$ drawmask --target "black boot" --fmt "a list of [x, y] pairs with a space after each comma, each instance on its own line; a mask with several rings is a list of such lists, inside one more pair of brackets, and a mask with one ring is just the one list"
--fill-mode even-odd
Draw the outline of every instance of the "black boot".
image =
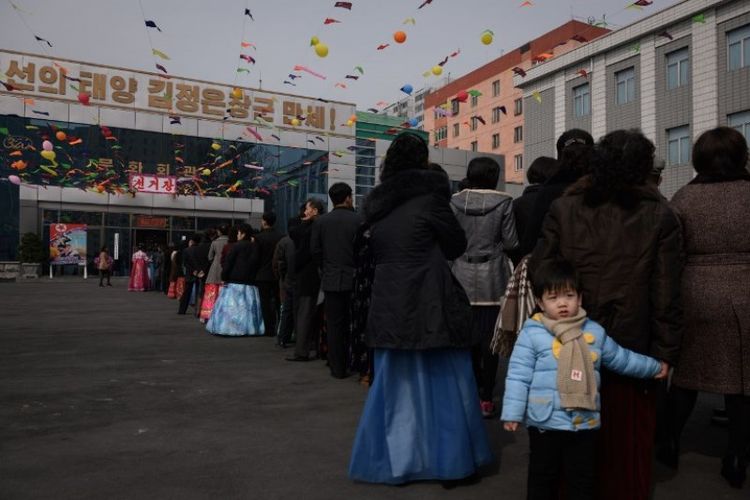
[[662, 442], [657, 445], [656, 456], [656, 460], [668, 467], [677, 470], [679, 465], [679, 442], [672, 437], [668, 437]]
[[741, 489], [746, 478], [746, 473], [747, 463], [744, 458], [736, 455], [728, 455], [723, 458], [721, 473], [723, 477], [727, 480], [731, 487]]

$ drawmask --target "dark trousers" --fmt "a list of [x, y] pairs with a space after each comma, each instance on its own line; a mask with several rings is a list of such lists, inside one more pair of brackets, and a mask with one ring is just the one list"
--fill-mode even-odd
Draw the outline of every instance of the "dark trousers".
[[575, 500], [594, 499], [596, 491], [596, 439], [597, 431], [591, 430], [574, 432], [564, 431], [541, 431], [534, 427], [529, 427], [530, 452], [527, 487], [527, 499], [532, 500], [552, 500], [558, 498], [561, 475], [564, 479], [565, 493], [566, 500]]
[[346, 376], [348, 346], [350, 341], [350, 310], [352, 291], [335, 292], [333, 291], [325, 291], [325, 309], [327, 330], [328, 352], [327, 357], [331, 373], [334, 377], [341, 378]]
[[499, 359], [497, 354], [493, 353], [490, 347], [496, 321], [500, 310], [499, 306], [472, 306], [472, 330], [474, 338], [478, 338], [480, 342], [472, 348], [472, 363], [481, 401], [493, 401]]
[[110, 282], [111, 271], [108, 269], [99, 269], [99, 285], [102, 286], [103, 284], [103, 280], [106, 276], [107, 283], [108, 285], [112, 284]]
[[185, 277], [185, 284], [184, 291], [180, 299], [178, 311], [178, 314], [185, 314], [187, 310], [193, 291], [199, 280], [194, 277]]
[[280, 345], [286, 345], [292, 341], [292, 337], [295, 327], [295, 311], [294, 288], [285, 288], [282, 292], [283, 295], [281, 300], [280, 315], [277, 331], [277, 343]]
[[260, 281], [256, 283], [258, 288], [260, 297], [262, 314], [265, 327], [265, 336], [274, 336], [276, 333], [278, 302], [278, 282], [274, 281], [269, 282], [265, 281]]
[[[728, 419], [728, 443], [726, 456], [736, 456], [743, 457], [750, 445], [750, 397], [739, 394], [734, 395], [724, 395], [726, 412]], [[672, 385], [669, 391], [668, 402], [668, 433], [678, 444], [685, 425], [696, 404], [698, 391], [682, 388]]]
[[296, 333], [295, 355], [301, 357], [308, 357], [311, 350], [317, 350], [318, 346], [318, 334], [316, 317], [318, 293], [313, 296], [306, 295], [294, 296], [297, 301], [296, 308], [297, 312], [295, 333]]

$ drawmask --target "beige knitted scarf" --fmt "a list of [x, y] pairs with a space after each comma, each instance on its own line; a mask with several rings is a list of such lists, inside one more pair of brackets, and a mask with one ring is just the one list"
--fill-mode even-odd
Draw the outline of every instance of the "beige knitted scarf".
[[586, 313], [582, 307], [576, 316], [557, 320], [553, 320], [543, 316], [541, 321], [562, 345], [559, 354], [558, 362], [557, 385], [561, 400], [561, 406], [567, 410], [571, 409], [596, 410], [596, 403], [597, 387], [593, 361], [581, 328], [586, 319]]

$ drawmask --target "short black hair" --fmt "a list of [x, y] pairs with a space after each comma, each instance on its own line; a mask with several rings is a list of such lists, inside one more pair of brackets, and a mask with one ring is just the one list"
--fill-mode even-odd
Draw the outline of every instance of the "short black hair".
[[391, 142], [381, 166], [380, 179], [382, 181], [402, 171], [412, 169], [426, 169], [428, 165], [429, 151], [427, 144], [422, 137], [411, 132], [402, 132]]
[[584, 130], [575, 128], [566, 131], [559, 137], [556, 143], [557, 156], [558, 160], [562, 159], [565, 149], [576, 144], [590, 147], [594, 145], [594, 140], [590, 133]]
[[467, 177], [470, 187], [474, 189], [496, 189], [498, 184], [500, 169], [499, 165], [494, 159], [487, 157], [477, 157], [470, 161], [467, 168]]
[[194, 233], [190, 238], [196, 245], [200, 243], [202, 239], [201, 235], [198, 233]]
[[262, 220], [265, 221], [268, 226], [272, 227], [275, 225], [277, 218], [276, 214], [273, 212], [264, 212], [262, 216]]
[[226, 223], [225, 223], [218, 225], [218, 230], [222, 235], [227, 236], [230, 228], [230, 225]]
[[537, 158], [532, 162], [527, 171], [527, 179], [530, 184], [543, 184], [553, 176], [556, 172], [558, 164], [557, 160], [550, 157], [543, 156]]
[[309, 204], [314, 208], [318, 210], [318, 214], [321, 215], [326, 212], [325, 211], [325, 205], [320, 199], [313, 197], [307, 199], [305, 206]]
[[249, 240], [249, 239], [254, 233], [254, 231], [251, 225], [247, 223], [243, 222], [244, 223], [240, 223], [236, 226], [238, 233], [241, 232], [245, 235], [245, 240]]
[[699, 175], [708, 176], [716, 180], [734, 180], [747, 177], [748, 145], [743, 135], [735, 129], [728, 127], [717, 127], [702, 134], [695, 143], [692, 156], [694, 168]]
[[332, 184], [328, 191], [329, 196], [334, 205], [339, 205], [343, 203], [348, 197], [352, 196], [352, 188], [347, 184], [343, 182], [339, 182]]
[[581, 293], [581, 282], [580, 277], [574, 266], [568, 261], [562, 259], [558, 259], [553, 261], [544, 263], [540, 265], [534, 270], [532, 278], [532, 290], [535, 296], [539, 299], [543, 296], [544, 292], [572, 290], [577, 293]]

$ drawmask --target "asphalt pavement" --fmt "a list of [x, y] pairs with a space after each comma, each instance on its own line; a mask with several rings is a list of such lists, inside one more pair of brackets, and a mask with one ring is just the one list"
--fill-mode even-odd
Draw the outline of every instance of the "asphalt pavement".
[[[526, 433], [506, 434], [497, 420], [485, 421], [498, 463], [486, 470], [480, 483], [447, 490], [437, 483], [421, 483], [398, 487], [353, 483], [346, 474], [353, 438], [367, 391], [355, 378], [333, 380], [323, 362], [291, 363], [283, 361], [288, 352], [276, 347], [272, 338], [224, 338], [210, 336], [194, 317], [177, 315], [177, 302], [159, 293], [128, 293], [124, 279], [114, 279], [112, 288], [99, 288], [95, 279], [68, 278], [51, 280], [45, 279], [31, 283], [0, 283], [0, 499], [404, 499], [524, 499], [527, 452]], [[679, 474], [657, 466], [654, 499], [750, 499], [750, 484], [742, 491], [730, 489], [719, 474], [720, 458], [726, 443], [726, 430], [709, 423], [712, 408], [722, 405], [718, 396], [702, 395], [684, 436]]]

